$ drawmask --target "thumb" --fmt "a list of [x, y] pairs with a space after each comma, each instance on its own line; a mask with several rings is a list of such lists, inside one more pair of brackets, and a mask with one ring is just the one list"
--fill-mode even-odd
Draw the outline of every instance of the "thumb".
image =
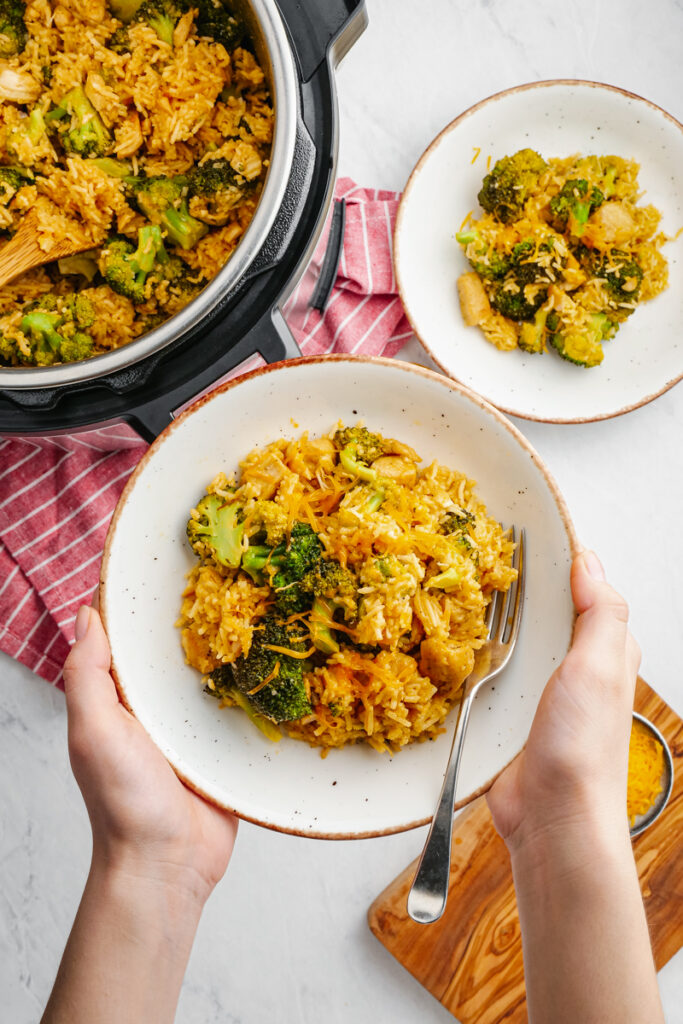
[[571, 572], [571, 587], [575, 606], [578, 613], [569, 660], [573, 669], [580, 668], [597, 682], [612, 683], [620, 681], [622, 688], [626, 679], [635, 683], [635, 672], [639, 653], [628, 629], [629, 610], [626, 601], [606, 580], [601, 564], [593, 551], [583, 551], [574, 559]]
[[115, 686], [110, 674], [111, 656], [108, 641], [98, 611], [85, 605], [79, 609], [75, 626], [76, 640], [66, 660], [63, 672], [68, 715], [70, 719], [93, 712], [97, 708], [117, 705], [119, 701]]

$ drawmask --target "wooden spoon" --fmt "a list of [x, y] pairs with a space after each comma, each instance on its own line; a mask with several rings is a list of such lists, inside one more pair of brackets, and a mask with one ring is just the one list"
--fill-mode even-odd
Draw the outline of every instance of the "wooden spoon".
[[15, 236], [0, 249], [0, 287], [34, 267], [84, 251], [93, 247], [92, 240], [79, 240], [66, 238], [56, 244], [48, 250], [43, 250], [38, 244], [38, 217], [36, 211], [31, 210], [24, 216]]

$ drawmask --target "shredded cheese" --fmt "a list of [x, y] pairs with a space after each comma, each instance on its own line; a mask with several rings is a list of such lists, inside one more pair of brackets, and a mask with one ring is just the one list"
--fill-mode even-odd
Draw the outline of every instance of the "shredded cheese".
[[267, 644], [263, 644], [264, 648], [290, 657], [303, 660], [311, 656], [315, 651], [315, 647], [311, 646], [308, 650], [301, 652], [277, 645]]
[[634, 720], [631, 731], [629, 751], [627, 800], [627, 812], [630, 826], [633, 826], [637, 817], [644, 814], [652, 807], [663, 788], [662, 781], [665, 769], [664, 751], [661, 744], [654, 736], [648, 727], [638, 720]]
[[263, 680], [253, 688], [247, 692], [247, 696], [251, 696], [259, 692], [269, 683], [279, 676], [281, 662], [278, 660], [270, 674]]

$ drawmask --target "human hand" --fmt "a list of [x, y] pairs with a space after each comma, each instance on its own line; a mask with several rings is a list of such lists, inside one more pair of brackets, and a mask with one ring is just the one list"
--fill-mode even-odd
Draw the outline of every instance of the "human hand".
[[168, 882], [202, 904], [224, 873], [231, 855], [237, 829], [237, 818], [210, 805], [184, 786], [138, 721], [120, 703], [110, 671], [111, 657], [107, 639], [97, 610], [83, 606], [76, 619], [76, 641], [66, 661], [64, 672], [71, 765], [87, 808], [93, 832], [93, 860], [147, 881]]
[[524, 751], [498, 778], [487, 796], [495, 826], [512, 852], [522, 847], [545, 847], [541, 841], [556, 832], [565, 836], [572, 825], [579, 836], [585, 824], [599, 821], [605, 832], [628, 837], [626, 811], [628, 752], [635, 683], [640, 662], [640, 649], [628, 629], [628, 607], [622, 597], [606, 582], [600, 562], [592, 552], [584, 551], [574, 558], [571, 573], [572, 596], [578, 614], [571, 649], [544, 689]]

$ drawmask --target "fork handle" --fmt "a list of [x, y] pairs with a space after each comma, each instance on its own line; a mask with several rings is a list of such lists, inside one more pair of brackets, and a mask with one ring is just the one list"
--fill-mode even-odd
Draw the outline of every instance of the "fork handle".
[[407, 907], [410, 917], [418, 923], [432, 923], [440, 918], [445, 909], [449, 886], [452, 833], [456, 785], [470, 711], [474, 694], [470, 692], [462, 701], [443, 783], [436, 810], [408, 898]]

